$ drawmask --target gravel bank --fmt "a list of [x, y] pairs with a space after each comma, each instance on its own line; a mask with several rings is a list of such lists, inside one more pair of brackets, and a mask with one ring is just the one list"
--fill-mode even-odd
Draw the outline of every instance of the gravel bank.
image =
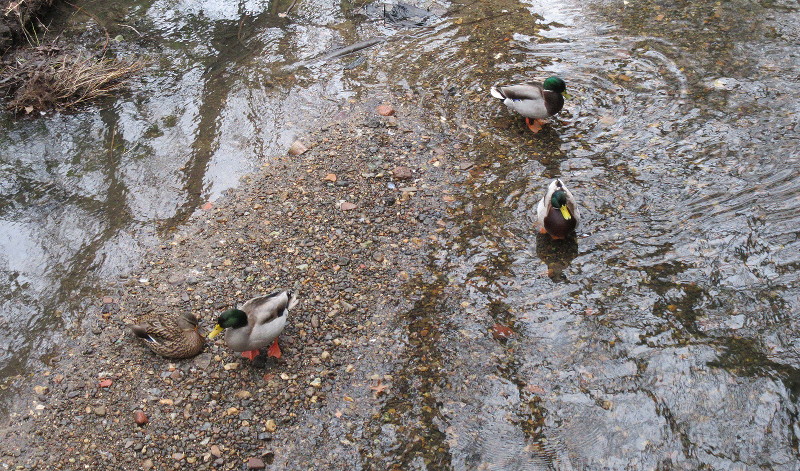
[[[460, 171], [450, 149], [455, 148], [444, 136], [426, 129], [413, 109], [395, 98], [396, 116], [372, 103], [353, 105], [335, 121], [301, 140], [308, 149], [301, 154], [275, 157], [219, 201], [206, 203], [185, 226], [172, 233], [144, 259], [140, 272], [111, 283], [73, 339], [45, 370], [33, 372], [19, 386], [23, 393], [1, 431], [0, 469], [309, 469], [323, 464], [369, 467], [348, 430], [369, 427], [380, 411], [382, 396], [394, 383], [389, 360], [408, 346], [407, 314], [421, 297], [419, 280], [429, 279], [429, 254], [448, 226], [443, 220], [450, 197], [450, 179]], [[296, 289], [301, 301], [281, 338], [283, 357], [258, 367], [226, 348], [220, 337], [195, 358], [173, 362], [157, 357], [134, 339], [126, 326], [151, 310], [173, 313], [189, 310], [200, 316], [203, 332], [210, 330], [219, 312], [249, 298], [280, 288]], [[314, 423], [340, 424], [342, 435], [323, 437]]]

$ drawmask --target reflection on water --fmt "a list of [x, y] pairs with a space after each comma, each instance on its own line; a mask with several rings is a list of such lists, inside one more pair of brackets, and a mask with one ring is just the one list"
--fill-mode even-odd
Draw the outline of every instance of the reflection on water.
[[375, 73], [370, 62], [348, 71], [338, 64], [299, 69], [289, 75], [280, 72], [280, 64], [299, 63], [325, 51], [374, 35], [369, 21], [363, 22], [367, 31], [344, 16], [352, 13], [334, 2], [298, 2], [290, 18], [278, 16], [296, 3], [289, 1], [130, 2], [84, 1], [79, 9], [67, 4], [54, 14], [54, 29], [65, 28], [65, 34], [79, 34], [98, 17], [111, 37], [123, 36], [126, 49], [134, 49], [152, 60], [152, 67], [132, 85], [131, 93], [80, 111], [35, 119], [5, 120], [0, 161], [0, 269], [8, 281], [0, 285], [3, 303], [0, 318], [8, 339], [0, 353], [0, 376], [6, 378], [22, 373], [28, 361], [43, 357], [62, 331], [81, 321], [84, 309], [101, 297], [100, 287], [134, 265], [144, 249], [158, 240], [158, 235], [180, 223], [207, 201], [216, 199], [272, 154], [281, 153], [302, 132], [334, 118]]
[[[457, 184], [460, 194], [449, 214], [454, 230], [442, 250], [434, 282], [418, 281], [423, 300], [404, 319], [410, 346], [394, 364], [395, 385], [385, 399], [386, 422], [364, 424], [358, 454], [372, 466], [402, 465], [403, 469], [796, 469], [798, 458], [800, 258], [797, 164], [800, 89], [795, 52], [800, 23], [792, 7], [775, 4], [700, 2], [676, 3], [604, 1], [555, 3], [502, 1], [437, 3], [437, 21], [423, 28], [402, 29], [365, 15], [359, 5], [300, 1], [291, 20], [280, 16], [295, 2], [227, 2], [130, 4], [121, 18], [139, 18], [140, 47], [159, 53], [160, 64], [129, 98], [120, 98], [106, 110], [8, 124], [4, 139], [2, 221], [5, 276], [3, 322], [12, 333], [3, 362], [6, 375], [33, 350], [45, 347], [32, 332], [53, 332], [79, 319], [80, 305], [93, 282], [120, 272], [156, 231], [179, 223], [205, 201], [217, 197], [266, 155], [286, 147], [298, 133], [340, 112], [342, 101], [369, 89], [386, 89], [414, 99], [430, 113], [429, 127], [455, 140], [472, 167]], [[518, 118], [487, 98], [490, 84], [539, 78], [562, 75], [571, 95], [563, 112], [535, 137]], [[537, 235], [533, 223], [543, 187], [553, 177], [564, 177], [578, 197], [583, 218], [576, 238], [558, 243]], [[338, 61], [307, 61], [333, 49], [378, 35], [391, 38], [381, 46]], [[515, 334], [500, 339], [489, 332], [499, 324]], [[309, 439], [324, 437], [324, 427], [309, 427]], [[430, 334], [424, 343], [413, 340], [421, 329]], [[309, 422], [327, 424], [325, 418], [310, 415]]]

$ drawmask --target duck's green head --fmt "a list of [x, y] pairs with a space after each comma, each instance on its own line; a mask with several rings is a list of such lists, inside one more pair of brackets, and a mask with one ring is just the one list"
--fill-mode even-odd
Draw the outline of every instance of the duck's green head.
[[548, 78], [543, 82], [543, 89], [560, 93], [564, 93], [566, 90], [566, 86], [564, 81], [560, 78], [556, 76], [552, 76]]
[[552, 194], [551, 199], [551, 203], [554, 208], [559, 209], [561, 213], [565, 220], [570, 220], [572, 217], [567, 206], [567, 195], [565, 191], [561, 190], [557, 190]]
[[221, 333], [226, 328], [237, 328], [246, 326], [248, 322], [247, 315], [245, 312], [238, 309], [231, 309], [223, 312], [218, 318], [217, 323], [212, 331], [209, 333], [208, 338], [212, 339]]

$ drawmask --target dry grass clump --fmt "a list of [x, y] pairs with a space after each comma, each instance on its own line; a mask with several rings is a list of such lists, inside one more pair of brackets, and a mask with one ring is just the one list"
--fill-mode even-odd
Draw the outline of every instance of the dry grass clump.
[[15, 57], [0, 70], [0, 93], [4, 93], [9, 100], [7, 106], [11, 111], [28, 113], [53, 109], [66, 109], [100, 97], [107, 96], [124, 85], [125, 80], [144, 67], [143, 61], [127, 61], [93, 56], [84, 52], [64, 52], [54, 47], [41, 46], [26, 51], [24, 55]]

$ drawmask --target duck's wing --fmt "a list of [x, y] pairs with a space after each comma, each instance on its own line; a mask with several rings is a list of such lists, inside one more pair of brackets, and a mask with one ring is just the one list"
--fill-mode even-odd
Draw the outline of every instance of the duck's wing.
[[136, 336], [148, 342], [161, 343], [165, 341], [175, 341], [180, 335], [180, 331], [172, 319], [166, 319], [152, 318], [138, 324], [132, 325], [131, 329]]
[[[535, 84], [514, 84], [516, 85], [499, 86], [493, 87], [493, 95], [496, 96], [499, 94], [501, 98], [507, 98], [513, 100], [526, 100], [543, 101], [542, 88]], [[496, 90], [497, 94], [494, 93]]]
[[265, 324], [287, 313], [289, 309], [295, 305], [297, 301], [291, 291], [277, 291], [268, 295], [254, 298], [247, 301], [240, 309], [248, 314], [248, 320], [251, 325]]
[[565, 186], [563, 186], [563, 190], [567, 193], [567, 206], [570, 212], [576, 220], [580, 219], [579, 209], [575, 198], [569, 189]]

